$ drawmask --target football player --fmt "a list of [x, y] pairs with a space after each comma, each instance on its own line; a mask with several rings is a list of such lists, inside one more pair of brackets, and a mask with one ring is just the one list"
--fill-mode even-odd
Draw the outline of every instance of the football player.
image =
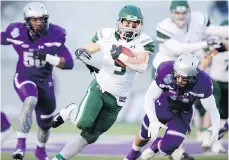
[[1, 112], [1, 134], [0, 132], [1, 136], [0, 134], [1, 140], [1, 144], [3, 144], [9, 137], [13, 130], [13, 129], [5, 113], [3, 112]]
[[[201, 69], [204, 70], [208, 67], [209, 67], [209, 76], [212, 78], [213, 82], [214, 91], [213, 93], [216, 99], [216, 103], [220, 113], [221, 119], [225, 121], [228, 117], [228, 38], [229, 37], [225, 38], [220, 37], [222, 42], [221, 47], [214, 50], [210, 52], [202, 62], [200, 66]], [[202, 131], [199, 136], [199, 140], [202, 144], [203, 149], [206, 151], [210, 150], [210, 146], [213, 153], [225, 152], [223, 153], [227, 152], [226, 151], [220, 143], [214, 143], [211, 148], [211, 146], [208, 140], [210, 136], [209, 130], [208, 129], [210, 125], [210, 120], [208, 115], [200, 104], [199, 103], [197, 104], [199, 111], [203, 114], [205, 113], [203, 120], [203, 126]], [[225, 125], [221, 130], [219, 134], [221, 138], [224, 132], [228, 130], [228, 126], [226, 123]], [[228, 20], [224, 20], [221, 24], [221, 26], [225, 26], [228, 27]], [[228, 36], [228, 32], [226, 35]]]
[[[155, 79], [150, 86], [145, 96], [144, 103], [144, 107], [147, 114], [144, 118], [140, 134], [145, 140], [150, 135], [154, 140], [153, 144], [142, 153], [141, 158], [144, 160], [149, 160], [159, 152], [164, 155], [170, 155], [181, 145], [190, 129], [190, 124], [193, 114], [193, 103], [199, 98], [205, 110], [209, 113], [212, 125], [212, 134], [210, 140], [210, 144], [218, 140], [218, 133], [220, 125], [220, 117], [213, 94], [212, 80], [205, 72], [198, 69], [199, 61], [195, 55], [188, 53], [184, 53], [178, 57], [175, 61], [168, 61], [161, 63], [157, 69], [155, 76]], [[158, 134], [160, 127], [166, 128], [166, 131], [163, 137], [158, 137]]]
[[[65, 121], [69, 120], [77, 127], [81, 130], [80, 138], [72, 141], [65, 145], [61, 152], [54, 157], [53, 160], [61, 160], [69, 159], [83, 150], [86, 146], [95, 142], [99, 137], [99, 136], [105, 132], [113, 125], [117, 118], [119, 112], [125, 104], [129, 92], [132, 86], [133, 80], [138, 72], [142, 73], [146, 70], [150, 53], [154, 51], [154, 42], [149, 36], [142, 32], [143, 21], [143, 13], [139, 7], [131, 5], [126, 5], [119, 11], [117, 22], [117, 28], [104, 28], [97, 31], [90, 44], [75, 50], [76, 58], [85, 61], [85, 59], [90, 59], [91, 54], [101, 51], [103, 52], [103, 57], [102, 68], [96, 76], [96, 79], [91, 82], [85, 96], [79, 106], [72, 104], [61, 110], [54, 118], [52, 127], [57, 127]], [[129, 48], [135, 57], [126, 56], [122, 51], [123, 47]], [[117, 63], [117, 60], [125, 64], [124, 66]]]
[[12, 45], [17, 53], [19, 58], [17, 63], [15, 76], [14, 77], [14, 87], [23, 104], [18, 126], [16, 150], [13, 154], [13, 159], [23, 159], [26, 148], [26, 138], [31, 128], [32, 122], [32, 114], [35, 109], [38, 127], [37, 142], [37, 147], [35, 151], [35, 156], [40, 160], [46, 160], [48, 159], [45, 148], [45, 145], [48, 139], [51, 126], [51, 122], [56, 106], [56, 104], [52, 74], [53, 66], [63, 69], [73, 69], [73, 59], [68, 49], [65, 45], [65, 38], [66, 34], [64, 29], [54, 24], [48, 23], [49, 16], [45, 7], [43, 4], [36, 2], [31, 2], [26, 5], [23, 11], [24, 15], [25, 23], [11, 23], [4, 32], [1, 32], [1, 45]]
[[[200, 57], [204, 55], [204, 51], [201, 49], [207, 48], [208, 46], [212, 47], [217, 43], [217, 39], [213, 38], [210, 38], [206, 40], [202, 40], [206, 37], [206, 28], [210, 23], [206, 14], [201, 12], [192, 12], [188, 3], [186, 0], [183, 1], [175, 0], [171, 2], [170, 7], [171, 17], [167, 18], [157, 24], [156, 31], [157, 39], [159, 43], [159, 52], [155, 56], [153, 62], [153, 79], [154, 77], [155, 70], [159, 65], [159, 64], [165, 61], [171, 60], [175, 60], [179, 55], [185, 52], [195, 52], [196, 55]], [[132, 149], [127, 156], [126, 159], [137, 159], [140, 155], [140, 149], [149, 141], [147, 140], [141, 139], [141, 135], [137, 135], [135, 142], [132, 146]], [[181, 146], [181, 147], [172, 154], [172, 159], [177, 160], [192, 160], [193, 158], [186, 153]]]

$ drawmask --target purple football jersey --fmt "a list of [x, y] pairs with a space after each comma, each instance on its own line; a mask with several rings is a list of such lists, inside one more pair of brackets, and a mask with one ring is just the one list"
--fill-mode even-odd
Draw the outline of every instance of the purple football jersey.
[[45, 61], [40, 59], [33, 59], [33, 50], [41, 50], [46, 53], [52, 55], [56, 55], [60, 57], [64, 57], [66, 61], [72, 61], [71, 55], [69, 51], [66, 47], [64, 43], [65, 43], [65, 38], [66, 34], [64, 29], [58, 26], [53, 24], [49, 24], [49, 27], [47, 35], [45, 35], [33, 41], [29, 38], [27, 29], [25, 23], [11, 23], [7, 28], [5, 32], [1, 32], [1, 45], [8, 45], [12, 44], [19, 57], [16, 68], [16, 72], [20, 75], [25, 77], [38, 78], [46, 78], [52, 75], [53, 66]]
[[155, 102], [161, 105], [162, 106], [166, 106], [171, 109], [183, 111], [192, 109], [192, 106], [195, 101], [195, 100], [208, 97], [212, 94], [213, 90], [212, 82], [211, 79], [205, 72], [198, 69], [198, 77], [195, 83], [192, 87], [188, 87], [185, 89], [181, 90], [177, 88], [173, 79], [173, 67], [174, 61], [168, 61], [160, 64], [155, 74], [155, 79], [158, 86], [162, 89], [163, 89], [163, 93], [161, 95]]

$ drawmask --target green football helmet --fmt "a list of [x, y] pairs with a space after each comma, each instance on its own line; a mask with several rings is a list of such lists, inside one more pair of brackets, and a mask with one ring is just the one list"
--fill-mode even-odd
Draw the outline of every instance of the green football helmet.
[[187, 0], [172, 0], [170, 7], [171, 17], [172, 21], [180, 28], [184, 28], [188, 23], [190, 19], [190, 8], [188, 3]]
[[[132, 5], [126, 5], [128, 6], [124, 6], [120, 11], [118, 15], [117, 22], [117, 31], [116, 31], [119, 35], [128, 40], [132, 40], [133, 39], [139, 35], [141, 31], [143, 23], [143, 14], [141, 10], [141, 9], [136, 6]], [[123, 20], [137, 22], [138, 24], [138, 26], [136, 28], [132, 27], [127, 27], [122, 24]]]

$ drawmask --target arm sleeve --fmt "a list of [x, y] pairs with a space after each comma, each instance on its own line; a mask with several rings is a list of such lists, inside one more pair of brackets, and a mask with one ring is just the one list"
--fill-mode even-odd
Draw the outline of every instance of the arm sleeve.
[[146, 93], [146, 94], [144, 98], [144, 108], [147, 115], [150, 121], [153, 121], [158, 120], [156, 115], [155, 106], [155, 100], [159, 98], [163, 91], [156, 83], [156, 81], [153, 81], [150, 86]]
[[12, 31], [15, 26], [15, 23], [13, 23], [9, 24], [9, 25], [6, 29], [5, 31], [1, 32], [0, 36], [1, 38], [1, 45], [10, 45], [11, 43], [12, 42], [8, 41], [8, 38], [11, 38], [10, 32]]
[[133, 70], [138, 71], [136, 72], [142, 73], [147, 69], [149, 57], [148, 55], [146, 62], [147, 63], [137, 64], [131, 64], [127, 62], [125, 62], [126, 66]]
[[228, 37], [229, 29], [228, 31], [228, 26], [209, 26], [208, 28], [207, 26], [205, 33], [210, 36], [216, 36], [223, 37], [227, 38]]
[[66, 34], [62, 35], [61, 40], [61, 45], [58, 49], [57, 52], [57, 56], [64, 58], [65, 60], [64, 68], [61, 69], [72, 69], [74, 65], [72, 56], [69, 50], [65, 45], [65, 35]]
[[210, 95], [209, 97], [202, 99], [200, 99], [201, 102], [206, 111], [209, 113], [211, 121], [212, 126], [215, 130], [219, 130], [220, 126], [220, 117], [218, 109], [217, 110], [215, 99], [213, 95]]
[[196, 43], [186, 43], [180, 42], [176, 40], [171, 38], [172, 39], [167, 40], [162, 44], [168, 51], [177, 55], [179, 55], [185, 52], [194, 52], [200, 49], [208, 47], [207, 46], [207, 45], [206, 41], [204, 41]]
[[63, 58], [65, 59], [64, 68], [61, 69], [72, 69], [74, 66], [73, 59], [71, 54], [67, 47], [63, 44], [62, 44], [60, 48], [58, 50], [57, 54], [58, 56]]

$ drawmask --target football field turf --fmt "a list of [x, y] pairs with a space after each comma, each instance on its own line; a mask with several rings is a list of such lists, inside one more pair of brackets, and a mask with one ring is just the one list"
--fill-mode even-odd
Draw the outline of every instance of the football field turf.
[[[116, 123], [107, 133], [100, 137], [96, 143], [86, 147], [79, 156], [72, 158], [72, 160], [122, 160], [128, 152], [130, 148], [136, 133], [138, 133], [141, 124], [124, 124]], [[79, 136], [79, 131], [72, 125], [67, 123], [56, 129], [52, 129], [52, 132], [50, 138], [46, 147], [49, 157], [51, 158], [63, 148], [66, 143], [70, 141], [70, 140]], [[228, 158], [227, 154], [215, 155], [203, 155], [202, 156], [203, 152], [199, 144], [195, 140], [195, 132], [192, 132], [192, 134], [189, 134], [187, 139], [184, 144], [184, 148], [186, 149], [188, 153], [193, 154], [196, 160], [227, 160]], [[28, 137], [27, 142], [27, 152], [26, 156], [24, 160], [36, 160], [33, 153], [35, 149], [36, 145], [36, 125], [34, 122], [31, 132]], [[9, 140], [5, 142], [1, 149], [2, 149], [1, 158], [3, 160], [11, 160], [11, 154], [13, 153], [16, 143], [16, 133], [13, 133]], [[169, 158], [158, 155], [153, 160], [169, 160]], [[228, 148], [228, 144], [226, 138], [223, 141], [224, 147]], [[17, 128], [15, 123], [13, 123], [14, 128]]]

